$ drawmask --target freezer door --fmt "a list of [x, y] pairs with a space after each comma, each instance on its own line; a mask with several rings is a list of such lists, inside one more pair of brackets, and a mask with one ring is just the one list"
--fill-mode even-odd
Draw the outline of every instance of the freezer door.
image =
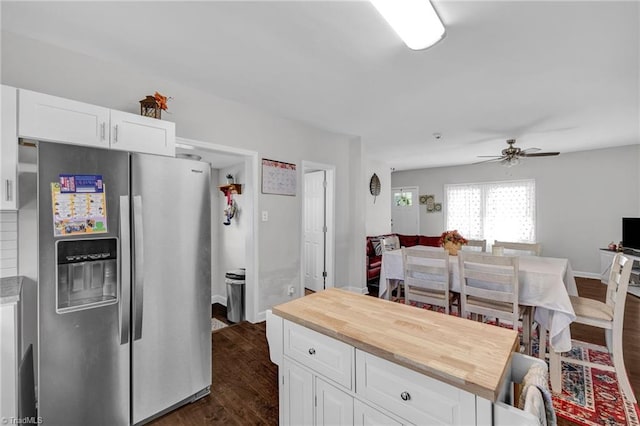
[[[38, 322], [39, 343], [37, 353], [38, 377], [38, 414], [48, 425], [128, 425], [130, 418], [129, 368], [130, 362], [130, 341], [126, 329], [126, 318], [129, 313], [128, 292], [129, 272], [126, 265], [119, 262], [126, 254], [129, 243], [127, 238], [128, 208], [121, 205], [121, 199], [128, 200], [129, 183], [128, 178], [129, 158], [128, 153], [40, 142], [38, 146]], [[59, 182], [60, 174], [83, 175], [102, 175], [106, 194], [106, 224], [102, 225], [109, 232], [54, 237], [53, 213], [58, 206], [52, 206], [52, 183]], [[118, 263], [113, 260], [75, 263], [62, 266], [57, 265], [56, 249], [79, 240], [78, 246], [87, 246], [87, 240], [97, 238], [100, 246], [108, 242], [112, 254], [117, 253]], [[67, 303], [60, 299], [62, 293], [82, 298], [83, 306], [72, 303], [62, 309], [58, 305]], [[74, 208], [80, 216], [81, 199], [80, 195]], [[94, 295], [100, 285], [104, 285], [105, 293]], [[96, 303], [92, 303], [89, 296], [95, 297]], [[77, 271], [69, 275], [64, 272]]]
[[138, 423], [190, 399], [202, 390], [207, 390], [211, 383], [211, 287], [210, 174], [209, 165], [204, 162], [132, 153], [132, 167], [133, 265], [132, 338], [133, 342], [132, 381], [133, 422]]

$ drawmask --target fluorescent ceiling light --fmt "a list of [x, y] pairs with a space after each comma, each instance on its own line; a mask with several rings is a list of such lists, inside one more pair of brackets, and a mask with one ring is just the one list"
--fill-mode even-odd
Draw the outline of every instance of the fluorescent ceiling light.
[[391, 26], [410, 49], [417, 50], [428, 48], [444, 37], [445, 29], [435, 10], [429, 0], [370, 0], [373, 5]]

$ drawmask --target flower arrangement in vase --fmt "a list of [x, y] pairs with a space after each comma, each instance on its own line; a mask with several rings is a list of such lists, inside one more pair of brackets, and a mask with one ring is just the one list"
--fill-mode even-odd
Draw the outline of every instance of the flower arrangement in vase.
[[468, 240], [461, 236], [457, 230], [447, 231], [443, 232], [440, 238], [440, 244], [444, 249], [448, 251], [450, 255], [457, 255], [457, 252], [460, 250], [461, 246], [468, 243]]

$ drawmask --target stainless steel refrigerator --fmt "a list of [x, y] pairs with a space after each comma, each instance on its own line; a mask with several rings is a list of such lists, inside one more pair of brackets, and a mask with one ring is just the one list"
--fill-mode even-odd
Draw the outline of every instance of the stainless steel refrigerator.
[[143, 423], [181, 405], [208, 394], [211, 381], [211, 297], [210, 171], [207, 163], [184, 159], [40, 142], [37, 146], [37, 333], [36, 358], [38, 415], [45, 425], [122, 425]]

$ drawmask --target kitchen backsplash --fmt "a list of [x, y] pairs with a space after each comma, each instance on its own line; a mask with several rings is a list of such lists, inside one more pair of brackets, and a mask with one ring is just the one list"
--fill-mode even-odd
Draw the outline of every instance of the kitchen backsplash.
[[18, 237], [17, 212], [13, 211], [0, 211], [0, 277], [7, 277], [17, 275], [18, 246], [17, 245]]

